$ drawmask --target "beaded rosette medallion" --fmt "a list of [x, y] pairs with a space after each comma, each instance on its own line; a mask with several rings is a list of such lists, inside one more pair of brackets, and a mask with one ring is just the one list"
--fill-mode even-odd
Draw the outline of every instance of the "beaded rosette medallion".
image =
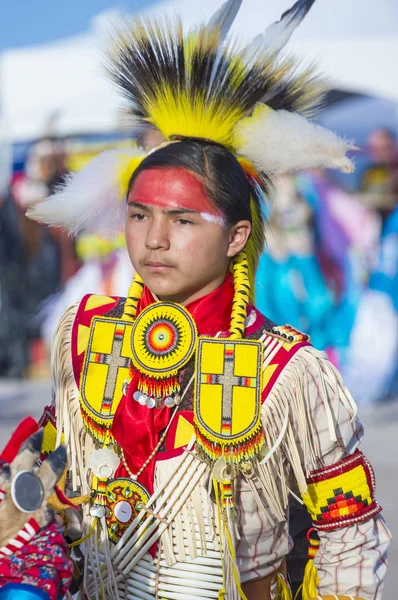
[[181, 389], [178, 379], [178, 371], [185, 366], [192, 356], [196, 348], [197, 340], [197, 332], [195, 323], [187, 311], [181, 305], [163, 302], [151, 305], [140, 314], [134, 324], [132, 332], [132, 367], [133, 375], [138, 372], [138, 389], [134, 395], [134, 399], [149, 408], [160, 407], [164, 404], [171, 407], [179, 403], [179, 393]]

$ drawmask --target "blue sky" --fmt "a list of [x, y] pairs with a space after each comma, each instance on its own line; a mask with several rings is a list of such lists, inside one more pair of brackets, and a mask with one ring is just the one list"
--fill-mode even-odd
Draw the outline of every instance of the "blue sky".
[[0, 50], [48, 42], [64, 37], [73, 35], [87, 31], [90, 19], [103, 10], [118, 8], [130, 10], [138, 10], [153, 4], [155, 0], [63, 0], [59, 1], [53, 0], [0, 0]]
[[[162, 0], [9, 0], [0, 0], [0, 52], [5, 49], [44, 43], [85, 32], [89, 29], [89, 20], [100, 12], [114, 8], [134, 12], [154, 4]], [[398, 0], [317, 0], [308, 17], [295, 35], [296, 38], [317, 35], [318, 24], [323, 37], [347, 37], [361, 35], [398, 35]], [[272, 19], [277, 19], [295, 0], [262, 0], [265, 6], [272, 14]], [[223, 0], [214, 0], [215, 9]], [[189, 4], [194, 1], [200, 4], [200, 0], [184, 0]]]

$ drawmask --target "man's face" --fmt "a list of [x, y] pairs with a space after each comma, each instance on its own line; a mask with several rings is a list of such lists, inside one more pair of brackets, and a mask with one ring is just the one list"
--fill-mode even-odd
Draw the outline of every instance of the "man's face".
[[222, 215], [211, 203], [201, 182], [191, 173], [182, 168], [166, 168], [142, 171], [136, 179], [128, 196], [128, 213], [126, 227], [127, 246], [132, 264], [147, 286], [159, 298], [185, 304], [212, 291], [221, 285], [227, 272], [230, 257], [237, 253], [231, 247], [232, 234], [231, 229], [225, 226]]
[[388, 132], [383, 130], [376, 130], [369, 136], [368, 143], [368, 149], [372, 158], [377, 164], [388, 165], [397, 161], [397, 148], [394, 140]]

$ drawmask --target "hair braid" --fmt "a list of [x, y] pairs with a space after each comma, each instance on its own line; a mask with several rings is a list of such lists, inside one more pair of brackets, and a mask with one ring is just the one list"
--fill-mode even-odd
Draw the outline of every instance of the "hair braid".
[[238, 339], [242, 338], [244, 333], [247, 307], [249, 301], [250, 295], [249, 267], [245, 250], [242, 250], [234, 259], [232, 267], [234, 278], [234, 289], [235, 289], [231, 316], [230, 337], [232, 339]]
[[128, 292], [128, 296], [125, 303], [122, 319], [129, 321], [133, 321], [136, 316], [138, 303], [142, 295], [144, 287], [144, 283], [140, 276], [136, 272], [133, 279]]

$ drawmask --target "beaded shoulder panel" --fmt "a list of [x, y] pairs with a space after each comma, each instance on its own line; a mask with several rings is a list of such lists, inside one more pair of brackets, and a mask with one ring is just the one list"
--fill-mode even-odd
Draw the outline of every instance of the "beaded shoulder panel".
[[88, 342], [90, 328], [93, 317], [100, 316], [106, 316], [112, 318], [121, 318], [123, 312], [124, 304], [126, 299], [121, 297], [117, 297], [88, 294], [82, 298], [76, 313], [75, 319], [72, 328], [71, 348], [73, 369], [76, 385], [80, 388], [81, 371]]
[[114, 415], [123, 395], [122, 389], [123, 381], [127, 379], [129, 371], [130, 357], [131, 322], [121, 321], [125, 298], [95, 295], [87, 295], [82, 300], [78, 308], [72, 328], [71, 351], [74, 376], [80, 393], [80, 404], [82, 416], [85, 426], [96, 442], [106, 445], [111, 442], [111, 429]]

